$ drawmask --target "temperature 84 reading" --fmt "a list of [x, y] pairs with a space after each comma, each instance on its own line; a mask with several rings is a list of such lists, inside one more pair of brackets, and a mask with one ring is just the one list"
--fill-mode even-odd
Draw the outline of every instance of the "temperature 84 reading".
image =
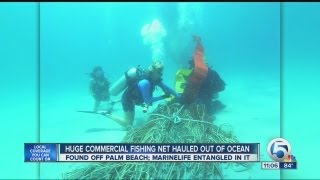
[[297, 162], [280, 162], [280, 169], [297, 169]]

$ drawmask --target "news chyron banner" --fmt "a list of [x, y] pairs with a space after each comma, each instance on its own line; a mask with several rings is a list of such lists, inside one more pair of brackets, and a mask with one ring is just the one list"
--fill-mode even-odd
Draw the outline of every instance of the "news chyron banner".
[[260, 162], [260, 143], [248, 143], [226, 144], [129, 144], [125, 143], [87, 144], [82, 143], [80, 144], [71, 143], [51, 144], [42, 144], [26, 143], [24, 148], [25, 152], [25, 162], [93, 162], [98, 161], [111, 162], [120, 161], [124, 162], [131, 161], [157, 161], [162, 162], [175, 161], [194, 162], [201, 161], [234, 162]]

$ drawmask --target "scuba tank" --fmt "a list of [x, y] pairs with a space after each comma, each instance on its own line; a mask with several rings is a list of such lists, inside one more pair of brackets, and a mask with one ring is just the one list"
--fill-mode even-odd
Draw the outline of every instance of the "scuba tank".
[[115, 96], [116, 96], [123, 91], [128, 87], [128, 83], [132, 82], [132, 81], [137, 79], [142, 76], [143, 72], [143, 70], [138, 66], [139, 67], [132, 68], [125, 72], [123, 76], [115, 83], [113, 84], [109, 90], [110, 95]]

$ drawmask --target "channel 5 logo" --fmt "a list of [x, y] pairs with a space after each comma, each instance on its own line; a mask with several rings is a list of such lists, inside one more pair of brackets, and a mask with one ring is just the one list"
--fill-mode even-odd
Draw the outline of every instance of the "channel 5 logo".
[[277, 162], [284, 162], [286, 158], [291, 157], [291, 146], [288, 141], [282, 138], [276, 138], [272, 140], [271, 140], [269, 144], [268, 143], [267, 151], [270, 158]]

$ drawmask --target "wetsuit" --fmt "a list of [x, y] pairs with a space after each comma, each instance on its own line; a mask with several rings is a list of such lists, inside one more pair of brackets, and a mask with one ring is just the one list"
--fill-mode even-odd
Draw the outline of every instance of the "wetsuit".
[[223, 91], [225, 88], [225, 82], [224, 82], [216, 71], [210, 68], [208, 68], [208, 73], [201, 86], [200, 87], [197, 101], [198, 103], [202, 103], [205, 105], [207, 113], [210, 114], [211, 114], [214, 112], [217, 105], [218, 101], [217, 102], [213, 104], [212, 100], [217, 96], [219, 92]]
[[92, 79], [90, 87], [93, 95], [96, 101], [106, 101], [110, 99], [109, 90], [109, 85], [110, 85], [109, 81], [105, 78], [96, 78]]
[[135, 105], [141, 105], [143, 104], [152, 105], [152, 103], [166, 98], [166, 96], [165, 95], [157, 97], [153, 97], [153, 95], [152, 95], [154, 91], [156, 86], [158, 86], [166, 93], [164, 94], [169, 94], [173, 95], [176, 97], [180, 96], [175, 92], [175, 91], [170, 88], [161, 81], [160, 81], [156, 83], [152, 82], [151, 80], [147, 78], [143, 78], [143, 79], [139, 81], [131, 87], [127, 88], [122, 97], [122, 103], [123, 109], [125, 112], [130, 111], [134, 111]]

